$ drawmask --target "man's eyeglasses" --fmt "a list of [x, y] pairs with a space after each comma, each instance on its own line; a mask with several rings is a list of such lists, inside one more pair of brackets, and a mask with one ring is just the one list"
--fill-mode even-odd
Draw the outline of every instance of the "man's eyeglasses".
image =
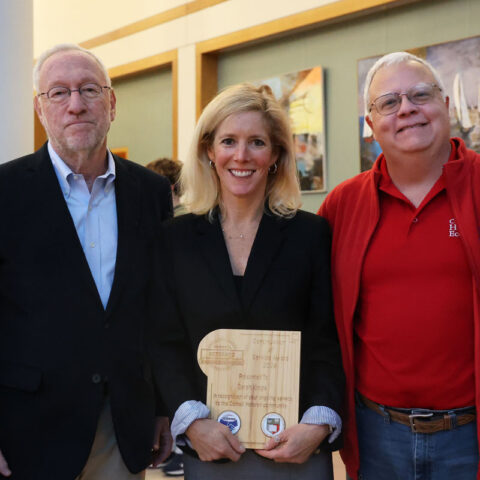
[[70, 89], [66, 87], [56, 86], [58, 87], [53, 87], [46, 92], [40, 93], [37, 96], [39, 97], [44, 95], [53, 103], [62, 103], [69, 99], [73, 91], [74, 92], [78, 92], [83, 99], [87, 101], [91, 101], [96, 99], [102, 94], [104, 89], [112, 89], [108, 86], [101, 86], [95, 83], [89, 83], [84, 85], [83, 85], [77, 89]]
[[402, 101], [401, 97], [405, 95], [410, 102], [416, 105], [422, 105], [428, 103], [434, 98], [436, 90], [441, 91], [441, 88], [434, 84], [419, 83], [421, 84], [413, 86], [404, 93], [389, 93], [381, 96], [374, 100], [370, 105], [369, 111], [370, 113], [374, 106], [379, 114], [384, 116], [396, 113], [400, 109], [401, 101]]

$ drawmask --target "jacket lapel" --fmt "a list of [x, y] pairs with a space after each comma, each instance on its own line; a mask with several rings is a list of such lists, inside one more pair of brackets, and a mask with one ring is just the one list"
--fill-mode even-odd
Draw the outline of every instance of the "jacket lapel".
[[33, 207], [42, 221], [42, 231], [38, 233], [40, 242], [42, 238], [59, 244], [59, 250], [61, 257], [58, 261], [68, 269], [72, 277], [81, 279], [88, 287], [91, 292], [98, 300], [99, 306], [103, 308], [96, 286], [81, 245], [78, 235], [52, 164], [46, 144], [32, 157], [32, 161], [26, 172], [31, 180], [31, 184], [28, 188], [32, 193], [32, 198], [36, 199]]
[[197, 217], [196, 229], [198, 236], [198, 240], [200, 251], [207, 265], [212, 274], [217, 280], [220, 288], [223, 290], [229, 301], [235, 302], [240, 309], [240, 304], [233, 278], [233, 274], [228, 253], [219, 222], [218, 215], [216, 215], [212, 224], [203, 216]]
[[129, 252], [135, 251], [132, 246], [140, 223], [140, 210], [137, 205], [140, 205], [140, 187], [137, 178], [131, 175], [129, 171], [128, 166], [115, 156], [114, 157], [116, 170], [115, 187], [115, 191], [117, 214], [118, 242], [114, 278], [111, 291], [106, 309], [107, 315], [111, 313], [112, 307], [119, 298], [126, 279], [130, 278], [131, 274], [131, 258], [129, 258]]
[[278, 253], [284, 241], [284, 229], [287, 227], [288, 221], [270, 213], [266, 213], [262, 217], [252, 249], [248, 261], [243, 284], [243, 300], [245, 312], [247, 311], [254, 299], [256, 294], [261, 286], [265, 276]]

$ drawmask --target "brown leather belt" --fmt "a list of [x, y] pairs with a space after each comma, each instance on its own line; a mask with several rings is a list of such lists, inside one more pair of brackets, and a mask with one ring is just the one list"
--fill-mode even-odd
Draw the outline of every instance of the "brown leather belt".
[[[392, 421], [405, 425], [411, 428], [412, 432], [428, 434], [446, 430], [450, 430], [456, 426], [464, 425], [475, 421], [476, 417], [476, 413], [462, 413], [454, 415], [456, 421], [452, 422], [452, 415], [446, 413], [437, 415], [432, 412], [428, 413], [403, 413], [391, 408], [386, 407], [382, 407], [378, 404], [358, 393], [360, 399], [365, 406], [379, 414], [385, 417], [385, 412], [387, 412]], [[441, 417], [437, 419], [432, 419], [437, 416]]]

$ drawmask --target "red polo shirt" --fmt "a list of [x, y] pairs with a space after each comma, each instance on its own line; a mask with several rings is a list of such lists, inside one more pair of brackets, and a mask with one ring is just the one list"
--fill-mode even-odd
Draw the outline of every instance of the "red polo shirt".
[[[419, 407], [435, 409], [446, 409], [474, 405], [474, 356], [473, 289], [471, 275], [455, 219], [448, 201], [443, 173], [417, 209], [393, 184], [383, 160], [379, 185], [380, 209], [380, 221], [367, 251], [362, 271], [360, 296], [355, 325], [355, 360], [357, 371], [356, 385], [359, 392], [378, 403], [396, 407]], [[455, 157], [456, 150], [453, 145], [451, 159]]]

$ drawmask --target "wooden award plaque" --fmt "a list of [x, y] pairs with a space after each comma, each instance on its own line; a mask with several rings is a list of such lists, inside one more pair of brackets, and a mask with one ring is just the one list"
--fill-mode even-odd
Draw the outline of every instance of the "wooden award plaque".
[[298, 422], [300, 355], [301, 332], [291, 331], [245, 330], [221, 329], [211, 332], [203, 338], [199, 345], [197, 355], [199, 365], [208, 378], [207, 405], [211, 411], [211, 418], [228, 426], [246, 448], [263, 448], [267, 439]]

